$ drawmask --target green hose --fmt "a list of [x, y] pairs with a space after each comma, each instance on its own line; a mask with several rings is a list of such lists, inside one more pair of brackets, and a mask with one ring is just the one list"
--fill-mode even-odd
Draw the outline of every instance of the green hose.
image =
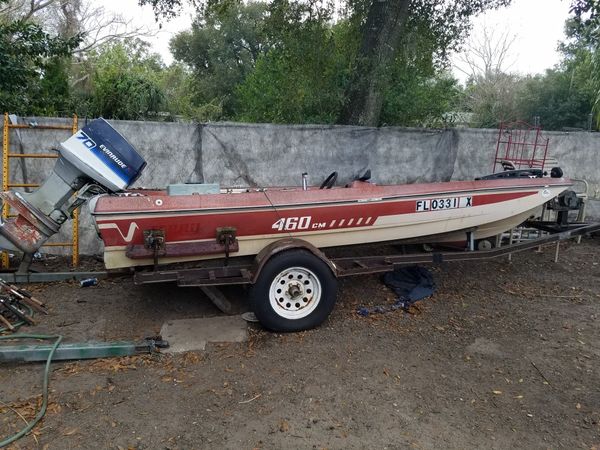
[[49, 384], [50, 364], [56, 350], [59, 346], [63, 338], [61, 335], [44, 335], [22, 334], [20, 335], [14, 335], [0, 336], [0, 340], [17, 339], [41, 339], [45, 340], [56, 339], [48, 355], [45, 366], [43, 384], [43, 399], [41, 408], [33, 421], [20, 431], [12, 436], [0, 442], [0, 448], [4, 447], [22, 437], [31, 431], [36, 424], [42, 419], [46, 412], [48, 401], [48, 390]]

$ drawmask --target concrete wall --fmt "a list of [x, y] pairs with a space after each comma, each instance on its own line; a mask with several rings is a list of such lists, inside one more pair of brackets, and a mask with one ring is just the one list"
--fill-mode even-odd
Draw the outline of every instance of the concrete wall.
[[[471, 179], [491, 172], [498, 130], [468, 129], [428, 130], [391, 127], [381, 128], [309, 125], [287, 126], [263, 124], [216, 123], [208, 124], [111, 121], [114, 127], [125, 136], [148, 161], [148, 166], [135, 186], [162, 187], [170, 183], [193, 182], [215, 182], [230, 186], [301, 185], [301, 172], [308, 172], [310, 184], [318, 184], [332, 171], [338, 171], [341, 184], [371, 168], [373, 181], [380, 183], [409, 183]], [[567, 176], [586, 179], [590, 184], [590, 194], [600, 201], [600, 133], [574, 132], [547, 132], [550, 142], [549, 153], [558, 159]], [[50, 152], [71, 134], [65, 131], [23, 129], [10, 131], [10, 152]], [[54, 161], [27, 160], [24, 174], [21, 160], [11, 159], [11, 182], [40, 182], [51, 171]], [[101, 244], [95, 233], [85, 206], [81, 221], [81, 252], [88, 254], [100, 251]], [[55, 124], [70, 124], [70, 119], [27, 118], [24, 123]], [[591, 215], [600, 217], [600, 202], [592, 202]], [[68, 240], [68, 226], [57, 239]]]

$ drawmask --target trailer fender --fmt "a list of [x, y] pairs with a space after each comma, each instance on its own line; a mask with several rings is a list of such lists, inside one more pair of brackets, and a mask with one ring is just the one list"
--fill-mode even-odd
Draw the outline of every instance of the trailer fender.
[[256, 256], [254, 260], [252, 272], [253, 276], [252, 283], [255, 283], [258, 278], [263, 267], [270, 258], [277, 254], [294, 249], [304, 249], [323, 261], [330, 269], [334, 276], [337, 277], [337, 269], [335, 265], [323, 252], [313, 245], [308, 242], [301, 239], [293, 238], [287, 238], [273, 242], [261, 250]]

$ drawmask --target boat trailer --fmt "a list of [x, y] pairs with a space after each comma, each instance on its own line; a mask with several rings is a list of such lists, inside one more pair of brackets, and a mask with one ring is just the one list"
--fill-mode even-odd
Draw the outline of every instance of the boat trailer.
[[[176, 282], [178, 286], [187, 287], [220, 286], [242, 284], [254, 284], [264, 263], [278, 250], [287, 250], [291, 248], [306, 248], [326, 259], [337, 278], [359, 275], [390, 272], [401, 266], [420, 264], [438, 264], [461, 261], [478, 261], [492, 259], [555, 243], [557, 247], [561, 241], [600, 232], [600, 222], [588, 224], [573, 224], [569, 229], [553, 233], [539, 238], [483, 250], [468, 249], [453, 251], [437, 251], [409, 254], [352, 257], [328, 258], [319, 250], [299, 239], [283, 239], [259, 254], [253, 264], [201, 268], [143, 271], [135, 273], [134, 282], [138, 285], [168, 282]], [[543, 223], [543, 231], [553, 231]], [[535, 226], [535, 221], [528, 225]]]

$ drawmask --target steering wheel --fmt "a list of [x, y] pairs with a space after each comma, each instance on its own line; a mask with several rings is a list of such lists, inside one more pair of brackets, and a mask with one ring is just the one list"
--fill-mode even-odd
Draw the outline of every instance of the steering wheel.
[[338, 171], [334, 171], [324, 180], [319, 189], [331, 189], [335, 183], [337, 179], [338, 175]]

